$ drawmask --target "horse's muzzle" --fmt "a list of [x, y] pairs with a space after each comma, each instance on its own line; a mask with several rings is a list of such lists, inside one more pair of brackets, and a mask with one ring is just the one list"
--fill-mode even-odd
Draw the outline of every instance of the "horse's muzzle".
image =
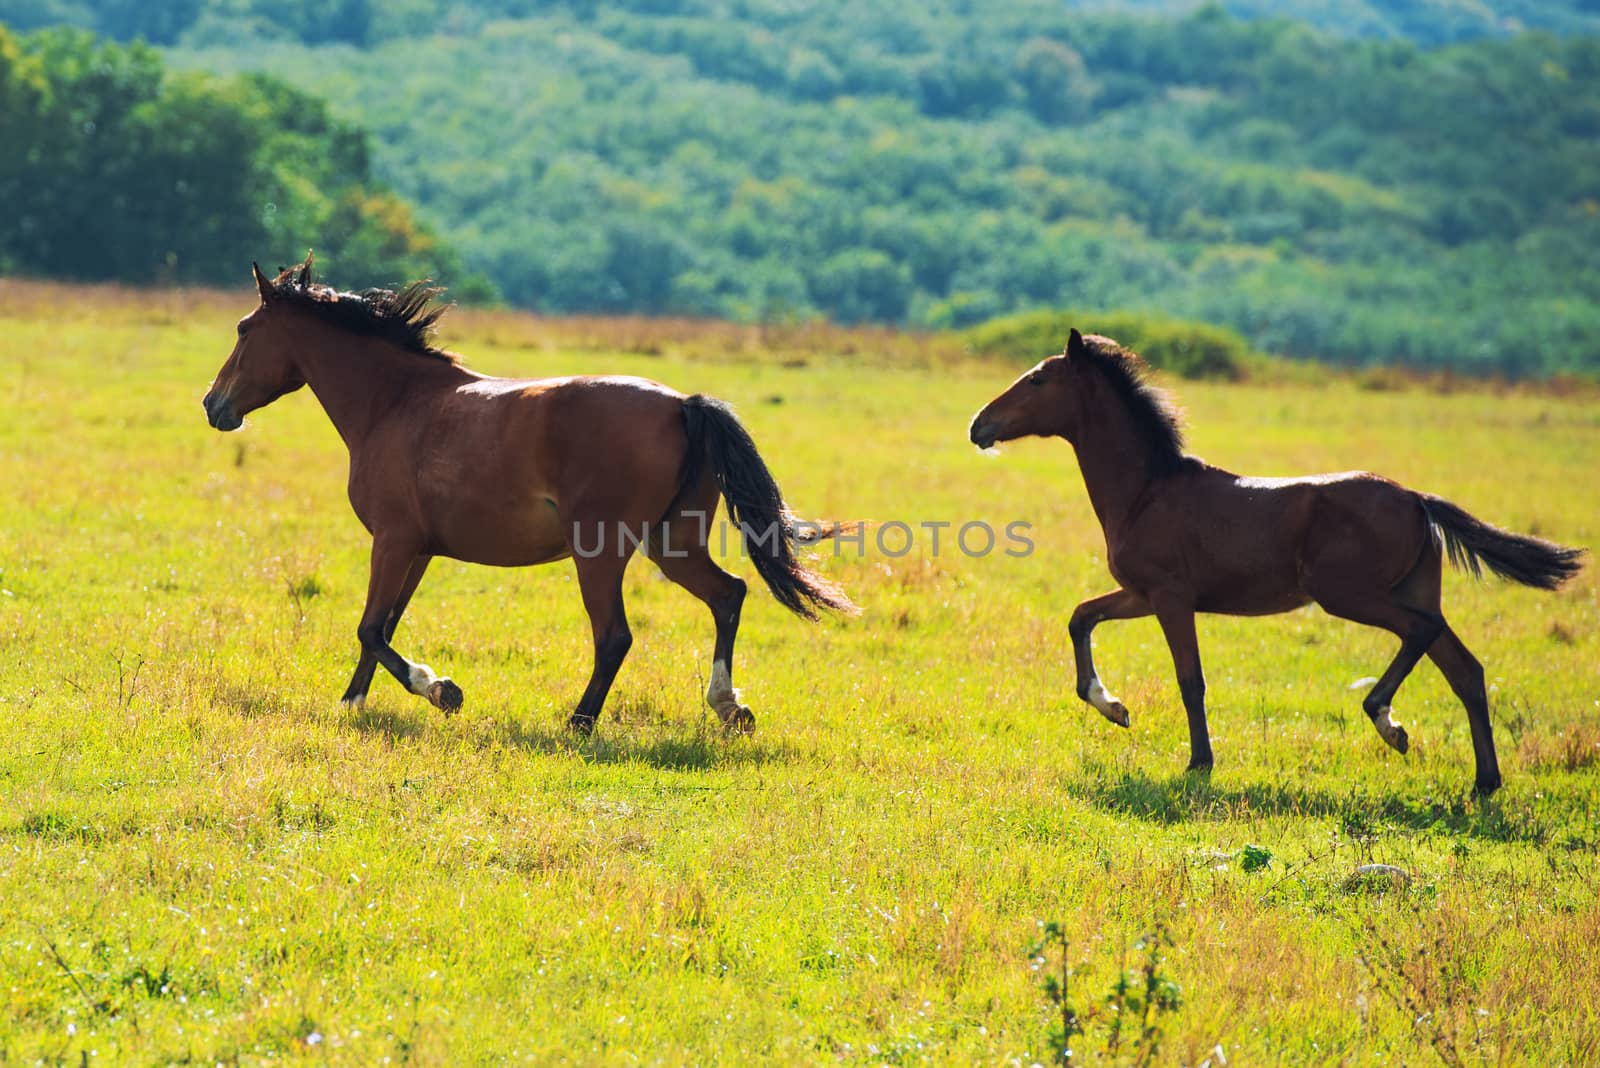
[[987, 449], [993, 446], [998, 437], [998, 433], [993, 423], [983, 418], [981, 414], [974, 419], [969, 430], [969, 438], [974, 445], [981, 449]]
[[236, 412], [231, 402], [214, 392], [208, 392], [203, 401], [209, 425], [220, 431], [234, 431], [242, 425], [242, 419]]

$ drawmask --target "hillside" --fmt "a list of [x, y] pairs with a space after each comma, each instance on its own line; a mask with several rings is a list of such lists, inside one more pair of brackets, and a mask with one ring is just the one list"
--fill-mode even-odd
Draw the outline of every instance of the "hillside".
[[[793, 18], [797, 7], [769, 0], [731, 4], [721, 0], [614, 0], [603, 5], [592, 0], [390, 0], [380, 6], [367, 0], [171, 0], [157, 4], [126, 0], [0, 0], [0, 19], [22, 29], [67, 23], [123, 40], [141, 38], [157, 44], [234, 39], [242, 30], [257, 35], [286, 37], [312, 44], [335, 42], [368, 45], [388, 39], [475, 31], [488, 21], [560, 10], [584, 16], [605, 8], [628, 11], [635, 19], [674, 15], [730, 18], [754, 12], [766, 19]], [[1600, 6], [1590, 0], [1225, 0], [1219, 6], [1237, 18], [1286, 17], [1329, 32], [1356, 37], [1393, 38], [1433, 44], [1541, 30], [1562, 34], [1600, 33]], [[1061, 0], [1027, 6], [1053, 16], [1065, 11], [1181, 15], [1206, 5], [1206, 0]], [[954, 4], [954, 10], [975, 14], [983, 9]], [[838, 3], [822, 3], [809, 8], [839, 7]]]
[[[265, 71], [327, 100], [334, 114], [373, 133], [374, 171], [514, 304], [549, 312], [674, 314], [769, 320], [813, 316], [955, 328], [1038, 305], [1156, 312], [1228, 324], [1263, 349], [1354, 364], [1392, 362], [1514, 375], [1600, 369], [1600, 200], [1600, 39], [1529, 34], [1437, 47], [1319, 32], [1289, 20], [1237, 20], [1214, 6], [1180, 18], [1085, 13], [1038, 1], [894, 11], [856, 4], [440, 4], [419, 0], [384, 8], [381, 20], [360, 4], [256, 6], [242, 0], [231, 8], [193, 4], [168, 61], [214, 72]], [[1498, 33], [1526, 23], [1592, 30], [1584, 5], [1289, 5], [1351, 34], [1398, 33], [1424, 16], [1493, 10]], [[292, 247], [259, 252], [280, 259], [320, 241], [309, 229]], [[1424, 40], [1463, 36], [1436, 20]]]

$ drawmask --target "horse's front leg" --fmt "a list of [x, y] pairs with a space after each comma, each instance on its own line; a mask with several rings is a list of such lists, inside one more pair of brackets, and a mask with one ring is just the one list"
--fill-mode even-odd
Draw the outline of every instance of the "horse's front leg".
[[1121, 589], [1081, 603], [1075, 610], [1069, 623], [1069, 633], [1072, 640], [1076, 664], [1078, 696], [1093, 706], [1110, 721], [1124, 727], [1129, 727], [1129, 715], [1125, 706], [1107, 691], [1099, 679], [1092, 659], [1091, 642], [1092, 630], [1100, 623], [1108, 620], [1138, 618], [1151, 614], [1151, 607], [1141, 595], [1125, 589]]
[[[450, 679], [437, 677], [427, 665], [411, 663], [388, 643], [393, 632], [391, 620], [398, 622], [397, 611], [409, 597], [426, 566], [426, 558], [420, 555], [415, 544], [408, 540], [380, 538], [374, 540], [367, 602], [357, 632], [364, 660], [370, 657], [385, 668], [410, 692], [424, 697], [446, 713], [457, 711], [463, 704], [463, 693]], [[362, 666], [358, 663], [358, 678]]]
[[1213, 764], [1205, 707], [1205, 684], [1198, 646], [1193, 605], [1185, 601], [1166, 603], [1157, 601], [1155, 613], [1169, 645], [1189, 726], [1191, 753], [1188, 771], [1208, 772]]
[[[431, 560], [431, 556], [416, 556], [408, 568], [405, 582], [394, 606], [390, 611], [384, 627], [384, 639], [391, 643], [397, 627]], [[341, 701], [346, 708], [360, 708], [364, 703], [378, 662], [376, 655], [363, 647], [350, 683]]]

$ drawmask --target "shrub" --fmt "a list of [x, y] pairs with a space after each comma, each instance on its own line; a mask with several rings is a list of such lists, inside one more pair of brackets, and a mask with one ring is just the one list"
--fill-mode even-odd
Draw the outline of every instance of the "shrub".
[[1253, 355], [1245, 340], [1232, 330], [1210, 324], [1132, 311], [1093, 313], [1045, 309], [996, 318], [966, 331], [965, 338], [969, 349], [978, 354], [1030, 362], [1062, 351], [1070, 329], [1075, 326], [1083, 332], [1106, 335], [1141, 355], [1149, 365], [1188, 379], [1241, 379]]

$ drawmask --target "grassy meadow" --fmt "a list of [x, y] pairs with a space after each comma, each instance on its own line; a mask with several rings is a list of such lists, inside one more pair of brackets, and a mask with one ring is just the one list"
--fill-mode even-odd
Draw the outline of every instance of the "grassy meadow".
[[[1208, 781], [1185, 777], [1185, 722], [1160, 630], [1152, 620], [1103, 625], [1095, 643], [1102, 676], [1133, 712], [1132, 730], [1119, 731], [1075, 698], [1066, 620], [1076, 602], [1113, 586], [1071, 451], [1061, 442], [1018, 442], [989, 457], [966, 444], [966, 422], [1019, 368], [965, 359], [946, 342], [898, 335], [539, 320], [463, 310], [446, 319], [441, 340], [487, 373], [633, 372], [734, 402], [800, 514], [873, 520], [1031, 522], [1032, 556], [911, 553], [821, 556], [864, 609], [860, 617], [806, 625], [751, 588], [735, 675], [759, 722], [753, 737], [725, 738], [702, 702], [713, 632], [702, 605], [637, 561], [626, 586], [635, 644], [592, 740], [562, 729], [590, 670], [590, 639], [570, 565], [505, 571], [436, 561], [396, 637], [397, 647], [461, 684], [467, 707], [449, 720], [381, 675], [364, 710], [341, 710], [365, 585], [368, 539], [345, 502], [343, 445], [307, 391], [282, 400], [230, 437], [208, 429], [198, 400], [231, 346], [247, 295], [72, 289], [0, 281], [0, 1064], [952, 1063], [1048, 1064], [1060, 1015], [1043, 982], [1061, 968], [1060, 943], [1033, 953], [1047, 922], [1060, 925], [1079, 1025], [1072, 1064], [1595, 1064], [1600, 1051], [1600, 580], [1593, 566], [1560, 595], [1448, 575], [1445, 611], [1487, 668], [1506, 788], [1489, 803], [1467, 799], [1473, 769], [1465, 715], [1432, 665], [1422, 664], [1395, 701], [1413, 752], [1391, 753], [1361, 714], [1358, 680], [1382, 672], [1394, 639], [1307, 610], [1260, 620], [1201, 619], [1217, 768]], [[1179, 384], [1196, 453], [1231, 468], [1267, 475], [1367, 467], [1452, 499], [1485, 519], [1573, 544], [1600, 545], [1600, 400], [1586, 396], [1300, 376], [1234, 385]], [[1402, 868], [1401, 877], [1353, 879], [1370, 862]]]

